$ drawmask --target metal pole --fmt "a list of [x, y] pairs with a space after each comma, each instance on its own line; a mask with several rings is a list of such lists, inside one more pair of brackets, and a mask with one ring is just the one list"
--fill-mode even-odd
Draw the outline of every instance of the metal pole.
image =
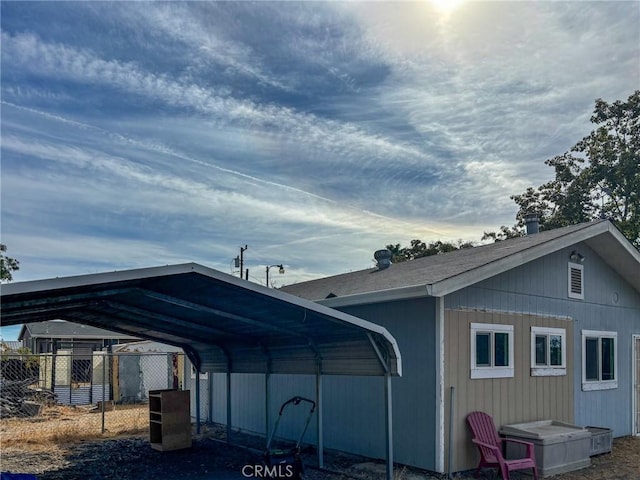
[[450, 390], [450, 400], [449, 425], [449, 429], [448, 464], [448, 474], [449, 478], [452, 478], [453, 451], [453, 437], [452, 433], [454, 416], [454, 404], [455, 387], [451, 385]]
[[386, 435], [386, 457], [387, 461], [386, 470], [386, 480], [393, 480], [393, 442], [392, 401], [391, 374], [387, 371], [384, 378], [385, 386], [385, 407], [386, 421], [385, 425]]
[[323, 396], [322, 387], [322, 378], [321, 365], [319, 362], [318, 371], [316, 375], [316, 384], [317, 424], [317, 439], [318, 461], [319, 468], [324, 468], [324, 459], [323, 436], [323, 404], [322, 400]]
[[213, 372], [209, 372], [208, 379], [208, 393], [207, 391], [208, 397], [208, 423], [213, 424], [214, 413], [213, 396], [214, 385]]
[[227, 386], [226, 384], [227, 392], [227, 396], [226, 400], [227, 404], [227, 413], [226, 411], [227, 416], [226, 435], [227, 443], [231, 443], [231, 421], [232, 423], [231, 416], [231, 372], [228, 368], [227, 375]]
[[[248, 248], [248, 247], [246, 244], [244, 248], [241, 247], [240, 250], [240, 277], [242, 280], [243, 276], [243, 264], [244, 266], [243, 259], [243, 254]], [[247, 275], [247, 279], [248, 281], [248, 277]]]
[[265, 375], [265, 439], [269, 439], [270, 431], [270, 374], [268, 371]]
[[106, 374], [106, 354], [102, 356], [102, 361], [103, 365], [102, 374], [102, 399], [101, 406], [102, 424], [101, 426], [103, 435], [105, 432], [105, 406]]
[[270, 266], [267, 266], [266, 269], [266, 287], [269, 288], [269, 272]]
[[196, 368], [196, 379], [195, 390], [196, 400], [195, 398], [196, 404], [196, 434], [200, 434], [201, 419], [200, 416], [200, 401], [201, 403], [200, 394], [200, 372], [199, 368]]

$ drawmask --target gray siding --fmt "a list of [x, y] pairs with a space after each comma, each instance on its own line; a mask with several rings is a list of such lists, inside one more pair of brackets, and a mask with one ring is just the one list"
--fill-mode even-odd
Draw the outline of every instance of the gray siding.
[[[640, 295], [585, 244], [578, 244], [464, 289], [447, 296], [445, 303], [447, 309], [468, 308], [482, 308], [506, 312], [518, 312], [536, 315], [567, 316], [574, 320], [573, 357], [567, 361], [573, 363], [574, 411], [574, 422], [580, 425], [603, 426], [614, 429], [614, 437], [632, 434], [632, 335], [640, 333]], [[604, 391], [582, 391], [581, 377], [582, 367], [581, 331], [586, 330], [618, 331], [618, 388]], [[574, 248], [584, 256], [584, 300], [568, 299], [567, 271], [569, 255]]]
[[[384, 326], [396, 339], [402, 356], [403, 368], [403, 376], [392, 380], [393, 400], [394, 456], [397, 462], [432, 470], [436, 469], [436, 427], [438, 407], [437, 390], [436, 349], [435, 298], [425, 298], [415, 300], [392, 302], [344, 308], [346, 312]], [[381, 389], [375, 396], [382, 399]], [[364, 430], [364, 435], [371, 435], [370, 430]]]

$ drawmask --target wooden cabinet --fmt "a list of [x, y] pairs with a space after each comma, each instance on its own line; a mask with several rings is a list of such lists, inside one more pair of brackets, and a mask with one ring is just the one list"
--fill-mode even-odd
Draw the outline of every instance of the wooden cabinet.
[[156, 390], [149, 392], [149, 413], [150, 417], [149, 428], [149, 435], [151, 447], [157, 450], [165, 451], [189, 448], [192, 440], [190, 410], [190, 392], [174, 390]]

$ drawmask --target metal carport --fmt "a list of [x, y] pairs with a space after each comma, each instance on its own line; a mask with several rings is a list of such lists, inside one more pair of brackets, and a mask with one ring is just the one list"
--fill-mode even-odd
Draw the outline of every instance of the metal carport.
[[[228, 373], [261, 373], [267, 375], [265, 398], [269, 398], [269, 375], [277, 373], [290, 374], [311, 374], [316, 376], [318, 462], [323, 466], [322, 407], [322, 375], [367, 375], [384, 377], [387, 472], [388, 480], [393, 478], [393, 454], [391, 376], [401, 375], [401, 357], [396, 341], [384, 327], [274, 289], [269, 289], [194, 263], [3, 284], [0, 293], [2, 326], [59, 319], [90, 325], [182, 347], [198, 372], [203, 371]], [[230, 428], [231, 397], [227, 381], [227, 428]], [[196, 383], [197, 423], [199, 427], [199, 382]], [[269, 433], [268, 413], [265, 407], [267, 437]]]

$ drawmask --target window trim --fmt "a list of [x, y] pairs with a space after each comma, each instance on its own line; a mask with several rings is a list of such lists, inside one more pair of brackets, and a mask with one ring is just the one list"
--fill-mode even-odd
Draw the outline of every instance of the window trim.
[[[514, 325], [478, 323], [470, 323], [470, 379], [498, 378], [510, 378], [514, 377]], [[476, 333], [490, 333], [493, 340], [495, 333], [507, 333], [508, 349], [508, 366], [476, 366]], [[492, 340], [490, 356], [492, 363], [495, 356], [495, 344]]]
[[[618, 388], [618, 336], [617, 332], [612, 331], [582, 330], [581, 334], [582, 338], [582, 353], [582, 391], [588, 391], [614, 389]], [[614, 376], [614, 380], [586, 380], [586, 342], [587, 338], [598, 338], [598, 377], [602, 378], [602, 338], [612, 338], [614, 345], [613, 351], [614, 357], [613, 372]]]
[[[568, 262], [568, 297], [574, 299], [584, 300], [584, 266], [580, 264], [572, 262]], [[572, 290], [572, 269], [580, 270], [580, 292], [575, 294]]]
[[[531, 357], [531, 376], [559, 376], [566, 375], [567, 366], [566, 358], [567, 346], [566, 329], [562, 328], [543, 327], [531, 326]], [[561, 337], [561, 365], [551, 365], [548, 363], [544, 366], [536, 365], [536, 336], [543, 335], [547, 336], [548, 355], [550, 356], [549, 336], [556, 335]]]

